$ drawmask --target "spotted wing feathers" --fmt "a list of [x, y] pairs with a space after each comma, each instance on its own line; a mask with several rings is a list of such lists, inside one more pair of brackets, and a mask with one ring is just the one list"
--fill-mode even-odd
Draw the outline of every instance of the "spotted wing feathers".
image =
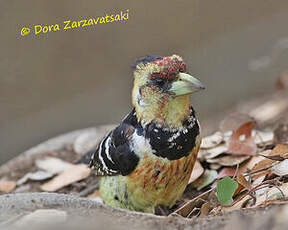
[[138, 163], [139, 158], [133, 151], [130, 146], [130, 140], [132, 135], [134, 131], [134, 127], [130, 124], [125, 122], [125, 119], [121, 124], [107, 135], [99, 144], [97, 149], [92, 156], [90, 163], [90, 167], [95, 170], [97, 175], [102, 176], [111, 176], [120, 174], [124, 176], [130, 174], [134, 170]]

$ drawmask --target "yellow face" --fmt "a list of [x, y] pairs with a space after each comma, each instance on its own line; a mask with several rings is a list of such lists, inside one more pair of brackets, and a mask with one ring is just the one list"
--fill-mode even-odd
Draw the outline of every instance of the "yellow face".
[[[173, 55], [168, 57], [148, 57], [141, 62], [137, 64], [134, 74], [134, 87], [132, 93], [132, 102], [135, 107], [138, 118], [147, 122], [154, 120], [169, 120], [169, 116], [172, 116], [171, 119], [177, 119], [177, 117], [173, 118], [175, 113], [179, 114], [179, 119], [181, 119], [189, 108], [189, 95], [199, 90], [204, 88], [200, 81], [186, 73], [186, 65], [180, 56]], [[148, 58], [149, 62], [145, 60]], [[171, 111], [175, 109], [178, 111]]]

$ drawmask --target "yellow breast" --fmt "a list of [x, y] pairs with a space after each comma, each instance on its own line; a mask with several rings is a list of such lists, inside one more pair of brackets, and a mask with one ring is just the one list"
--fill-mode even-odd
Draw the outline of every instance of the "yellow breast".
[[145, 154], [134, 171], [127, 178], [127, 189], [131, 200], [134, 206], [144, 207], [146, 206], [150, 208], [158, 205], [173, 206], [183, 193], [187, 185], [196, 159], [200, 144], [199, 142], [188, 156], [172, 161], [165, 158], [158, 157], [150, 154]]

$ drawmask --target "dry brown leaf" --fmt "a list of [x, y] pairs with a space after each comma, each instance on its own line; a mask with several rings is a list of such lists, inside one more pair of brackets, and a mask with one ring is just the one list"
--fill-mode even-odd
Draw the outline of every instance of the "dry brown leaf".
[[271, 169], [272, 165], [275, 161], [268, 159], [264, 159], [258, 163], [252, 168], [251, 172], [259, 172], [254, 175], [253, 176], [254, 181], [257, 178], [265, 175], [265, 176], [270, 174], [271, 172], [270, 167]]
[[[255, 165], [251, 171], [251, 173], [255, 174], [253, 176], [254, 181], [256, 178], [266, 175], [264, 176], [271, 174], [271, 170], [270, 170], [274, 161], [273, 161], [269, 159], [265, 159], [259, 162], [259, 163]], [[258, 173], [253, 173], [256, 172]]]
[[218, 131], [211, 135], [203, 138], [201, 144], [200, 148], [204, 149], [208, 149], [213, 148], [220, 144], [223, 140], [224, 136], [223, 137], [223, 133]]
[[210, 149], [205, 152], [203, 152], [203, 158], [205, 159], [209, 159], [214, 158], [226, 152], [227, 152], [228, 149], [226, 145], [224, 144], [222, 144], [214, 148], [212, 148]]
[[288, 175], [288, 159], [285, 160], [280, 162], [272, 166], [271, 171], [273, 173], [276, 175], [280, 176], [284, 176]]
[[288, 152], [286, 153], [282, 153], [278, 155], [271, 156], [267, 155], [264, 155], [258, 154], [266, 158], [276, 161], [283, 161], [287, 159], [288, 159]]
[[54, 192], [68, 185], [83, 179], [87, 178], [90, 174], [90, 170], [87, 165], [83, 164], [78, 164], [80, 165], [76, 165], [68, 169], [51, 180], [41, 186], [41, 189], [44, 191], [50, 192]]
[[48, 172], [53, 174], [57, 174], [61, 173], [70, 168], [74, 166], [74, 165], [68, 162], [66, 162], [61, 159], [53, 157], [44, 157], [46, 158], [39, 159], [35, 161], [36, 166], [40, 169]]
[[279, 154], [281, 155], [279, 156], [283, 158], [281, 159], [288, 159], [288, 152], [286, 153]]
[[182, 217], [187, 217], [196, 206], [198, 208], [202, 206], [202, 205], [209, 196], [209, 195], [212, 190], [209, 190], [205, 192], [196, 197], [191, 200], [188, 201], [179, 208], [169, 215], [175, 215], [173, 214], [184, 216]]
[[203, 217], [207, 216], [212, 209], [211, 205], [207, 202], [206, 202], [201, 206], [200, 210], [200, 214], [199, 217]]
[[231, 138], [229, 143], [227, 152], [233, 154], [237, 154], [254, 155], [257, 151], [257, 146], [252, 135], [252, 130], [255, 125], [255, 122], [247, 122], [242, 125], [236, 130]]
[[238, 164], [240, 164], [245, 161], [249, 159], [252, 156], [245, 156], [239, 155], [241, 156], [233, 155], [227, 155], [229, 156], [220, 157], [212, 159], [207, 159], [207, 162], [210, 163], [215, 163], [219, 164], [223, 166], [234, 166]]
[[0, 191], [6, 193], [12, 192], [16, 187], [16, 182], [14, 181], [3, 179], [1, 180], [0, 181]]
[[258, 177], [254, 177], [253, 176], [254, 180], [252, 183], [252, 187], [254, 188], [259, 185], [265, 180], [266, 176], [265, 173], [264, 175], [256, 176]]
[[197, 159], [201, 161], [204, 160], [204, 155], [206, 152], [206, 150], [199, 149], [199, 151], [197, 155]]
[[[251, 171], [255, 166], [256, 165], [263, 160], [263, 157], [261, 156], [254, 156], [252, 157], [246, 162], [242, 164], [241, 165], [239, 168], [239, 173], [243, 173]], [[267, 155], [266, 150], [265, 153], [263, 152], [260, 154]], [[267, 150], [270, 152], [271, 152], [271, 150]]]
[[270, 155], [272, 156], [274, 155], [278, 155], [286, 153], [288, 153], [288, 145], [282, 144], [278, 144], [272, 151]]
[[[266, 205], [266, 202], [275, 200], [278, 200], [282, 198], [286, 198], [288, 197], [288, 183], [285, 183], [278, 187], [264, 188], [262, 193], [258, 193], [256, 198], [256, 202], [255, 206], [261, 206]], [[270, 203], [272, 202], [268, 202]], [[284, 197], [283, 196], [284, 194]]]
[[233, 196], [235, 196], [241, 192], [245, 187], [242, 185], [238, 183], [238, 187], [234, 193]]
[[180, 215], [184, 217], [187, 217], [192, 210], [196, 207], [202, 206], [201, 205], [205, 202], [201, 199], [198, 199], [194, 200], [195, 199], [191, 200], [186, 203], [181, 207], [174, 212], [176, 214]]
[[231, 131], [233, 130], [229, 131], [224, 132], [223, 136], [224, 134], [224, 142], [227, 143], [228, 143], [233, 134], [233, 131]]
[[49, 172], [45, 171], [39, 170], [40, 171], [32, 172], [26, 174], [21, 178], [17, 181], [17, 186], [19, 186], [25, 183], [29, 180], [36, 181], [41, 181], [46, 180], [53, 177], [53, 174]]
[[242, 185], [242, 186], [248, 190], [252, 189], [251, 188], [251, 185], [245, 178], [242, 174], [238, 174], [237, 176], [237, 180], [238, 184]]
[[254, 138], [255, 142], [257, 145], [261, 145], [266, 144], [273, 143], [274, 135], [275, 134], [271, 131], [266, 131], [252, 130], [252, 135]]
[[271, 152], [267, 152], [267, 151], [257, 154], [271, 160], [276, 161], [282, 161], [286, 159], [288, 159], [288, 145], [280, 144], [278, 144]]
[[242, 113], [236, 112], [229, 115], [222, 121], [221, 120], [220, 127], [220, 131], [224, 132], [228, 131], [235, 130], [238, 128], [239, 128], [239, 124], [243, 124], [248, 122], [255, 121], [249, 115]]
[[210, 169], [217, 170], [221, 168], [222, 166], [216, 163], [210, 163], [209, 165]]
[[204, 169], [201, 164], [197, 159], [196, 161], [190, 177], [188, 184], [192, 183], [193, 182], [197, 179], [204, 173]]
[[[271, 173], [271, 171], [270, 169], [275, 162], [276, 161], [267, 158], [267, 157], [274, 156], [278, 156], [282, 154], [287, 153], [288, 147], [287, 145], [279, 144], [271, 151], [262, 152], [261, 155], [265, 155], [266, 157], [266, 159], [264, 159], [255, 165], [252, 170], [254, 173], [254, 171], [258, 171], [262, 169], [264, 169], [263, 171], [257, 174], [257, 177], [260, 176], [266, 175]], [[268, 169], [265, 169], [266, 168]]]
[[235, 175], [236, 171], [236, 169], [234, 168], [229, 168], [231, 167], [227, 168], [228, 167], [224, 168], [220, 171], [218, 175], [218, 179], [219, 179], [223, 178], [227, 176], [232, 177]]
[[251, 197], [247, 195], [248, 196], [243, 197], [240, 201], [236, 202], [234, 205], [230, 206], [219, 206], [221, 207], [221, 211], [225, 213], [227, 213], [233, 211], [242, 209], [244, 204], [249, 200], [251, 199]]
[[210, 170], [206, 169], [204, 173], [203, 173], [201, 177], [200, 177], [192, 183], [191, 182], [191, 186], [195, 188], [199, 191], [207, 186], [211, 184], [216, 180], [218, 175], [217, 171], [213, 170]]

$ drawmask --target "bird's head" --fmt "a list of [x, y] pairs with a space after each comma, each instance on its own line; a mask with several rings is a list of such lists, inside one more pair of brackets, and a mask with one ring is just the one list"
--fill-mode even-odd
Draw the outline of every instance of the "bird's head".
[[137, 60], [134, 66], [134, 85], [132, 93], [132, 101], [136, 111], [138, 119], [144, 124], [152, 121], [175, 127], [180, 126], [182, 121], [189, 115], [189, 108], [190, 104], [189, 95], [204, 88], [200, 81], [188, 74], [186, 69], [186, 65], [181, 57], [176, 55], [164, 57], [158, 56], [148, 56]]

